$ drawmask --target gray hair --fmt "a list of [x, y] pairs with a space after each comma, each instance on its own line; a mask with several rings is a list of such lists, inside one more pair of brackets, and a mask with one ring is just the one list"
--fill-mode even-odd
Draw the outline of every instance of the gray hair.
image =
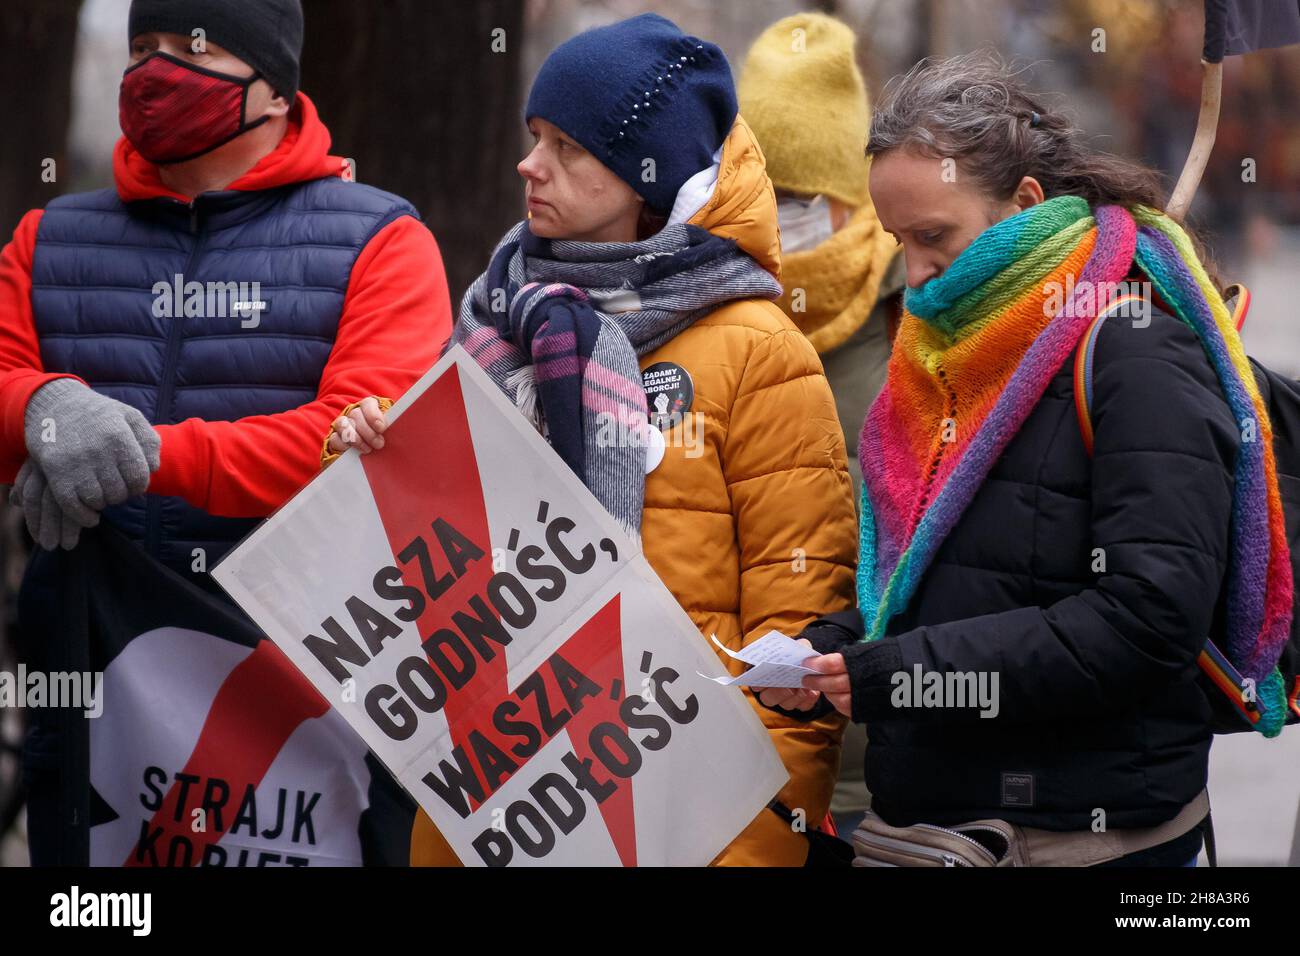
[[1030, 91], [1023, 82], [1024, 69], [1013, 69], [992, 51], [982, 51], [944, 59], [926, 58], [886, 85], [881, 102], [874, 111], [866, 151], [869, 158], [906, 148], [927, 156], [954, 159], [964, 174], [992, 199], [1008, 200], [1026, 175], [1039, 181], [1047, 198], [1077, 194], [1094, 206], [1108, 204], [1161, 208], [1163, 186], [1158, 172], [1110, 154], [1091, 150], [1082, 133], [1060, 111], [1049, 111], [1043, 97]]

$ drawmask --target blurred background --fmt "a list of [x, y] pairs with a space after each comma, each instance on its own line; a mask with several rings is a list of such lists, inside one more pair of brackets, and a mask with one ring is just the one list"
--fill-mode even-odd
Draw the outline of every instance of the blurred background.
[[[1034, 87], [1056, 93], [1055, 105], [1070, 112], [1101, 148], [1142, 159], [1163, 171], [1171, 188], [1187, 155], [1199, 107], [1202, 0], [502, 0], [304, 0], [307, 28], [301, 83], [334, 136], [333, 152], [355, 159], [359, 180], [404, 195], [418, 207], [441, 245], [454, 301], [482, 269], [497, 238], [525, 213], [516, 167], [525, 149], [521, 107], [531, 78], [551, 48], [578, 31], [642, 12], [660, 12], [690, 32], [719, 43], [736, 69], [753, 39], [774, 20], [806, 8], [839, 16], [859, 34], [859, 59], [873, 99], [887, 80], [923, 57], [990, 47], [1026, 66]], [[1248, 352], [1277, 370], [1300, 378], [1300, 101], [1300, 45], [1227, 58], [1218, 141], [1189, 218], [1208, 240], [1222, 280], [1247, 283], [1255, 296], [1244, 336]], [[6, 0], [0, 7], [0, 115], [6, 120], [0, 159], [0, 234], [7, 238], [23, 213], [63, 193], [112, 186], [111, 150], [118, 135], [117, 87], [127, 59], [127, 0]], [[1300, 794], [1300, 729], [1270, 742], [1246, 733], [1215, 740], [1210, 788], [1221, 864], [1300, 865], [1296, 836]], [[21, 714], [0, 709], [0, 866], [26, 863], [16, 755]], [[6, 631], [27, 544], [16, 514], [0, 503], [0, 574]], [[0, 631], [0, 669], [12, 669], [8, 642]], [[53, 182], [39, 173], [54, 160]]]

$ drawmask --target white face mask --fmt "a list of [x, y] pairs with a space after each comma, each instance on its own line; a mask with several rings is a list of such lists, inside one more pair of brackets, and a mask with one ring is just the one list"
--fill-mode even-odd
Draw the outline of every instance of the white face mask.
[[778, 201], [777, 213], [781, 236], [782, 252], [792, 253], [815, 248], [834, 234], [830, 203], [823, 194], [810, 199], [784, 198]]

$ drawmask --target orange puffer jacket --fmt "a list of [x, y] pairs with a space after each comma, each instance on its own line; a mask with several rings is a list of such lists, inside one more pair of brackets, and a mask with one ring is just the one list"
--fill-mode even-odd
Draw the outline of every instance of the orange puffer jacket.
[[[815, 349], [772, 301], [743, 299], [718, 309], [640, 360], [642, 368], [671, 362], [688, 372], [695, 392], [689, 415], [667, 432], [665, 458], [646, 478], [642, 539], [647, 559], [708, 641], [708, 634], [734, 650], [774, 629], [793, 636], [817, 616], [852, 606], [857, 524], [845, 447], [832, 395]], [[725, 144], [718, 182], [711, 198], [689, 222], [731, 239], [779, 279], [779, 238], [774, 195], [761, 152], [747, 125], [739, 117]], [[797, 723], [761, 706], [745, 690], [791, 776], [777, 798], [792, 810], [802, 810], [810, 830], [826, 815], [838, 768], [843, 719], [837, 714], [815, 722]], [[802, 865], [808, 853], [808, 839], [771, 811], [765, 809], [714, 862], [721, 865]], [[416, 865], [456, 865], [456, 856], [422, 812], [414, 827], [411, 860]], [[724, 658], [733, 674], [744, 667]]]

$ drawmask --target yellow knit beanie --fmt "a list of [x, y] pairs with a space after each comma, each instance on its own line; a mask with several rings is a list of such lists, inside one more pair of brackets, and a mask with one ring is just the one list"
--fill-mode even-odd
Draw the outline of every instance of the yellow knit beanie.
[[760, 35], [746, 56], [737, 90], [741, 113], [755, 134], [767, 161], [767, 171], [775, 187], [806, 196], [822, 194], [856, 207], [868, 200], [867, 160], [863, 154], [870, 120], [868, 96], [855, 60], [855, 35], [847, 25], [827, 15], [803, 12], [778, 21]]

